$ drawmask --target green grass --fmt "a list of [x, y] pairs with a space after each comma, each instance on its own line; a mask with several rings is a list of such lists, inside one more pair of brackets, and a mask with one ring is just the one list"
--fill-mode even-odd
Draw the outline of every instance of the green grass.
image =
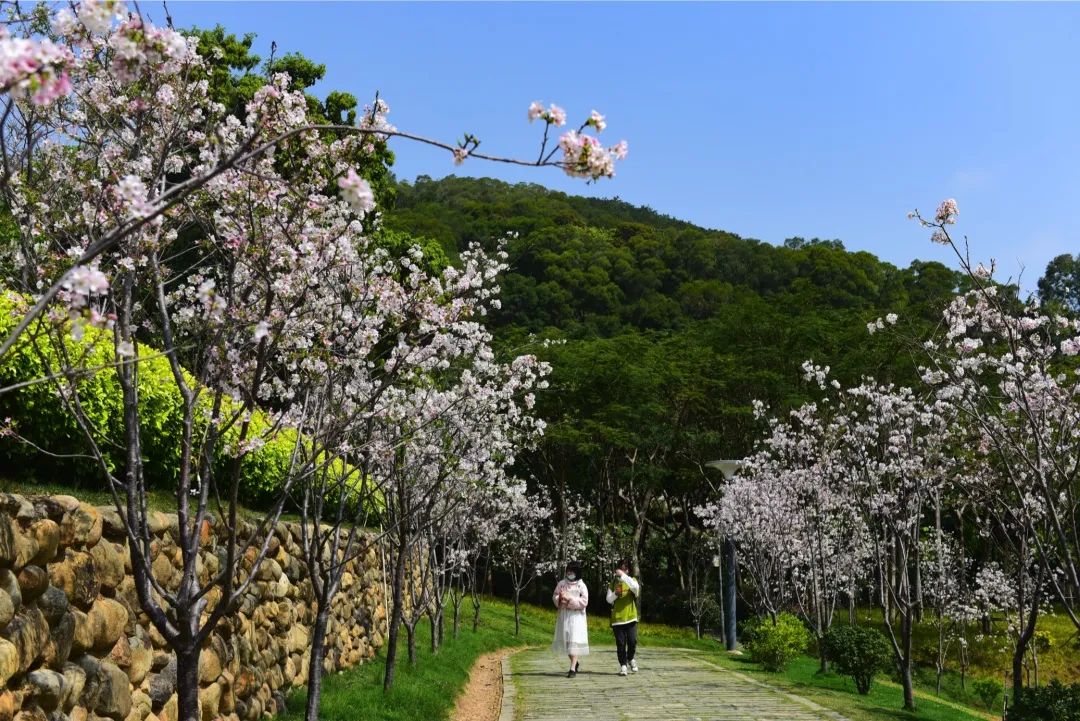
[[902, 711], [902, 690], [900, 686], [879, 676], [874, 682], [868, 695], [859, 696], [852, 680], [834, 673], [819, 674], [817, 660], [805, 656], [797, 659], [782, 673], [766, 672], [747, 658], [717, 653], [712, 662], [767, 684], [792, 692], [828, 708], [838, 711], [853, 721], [883, 721], [887, 719], [907, 719], [911, 721], [979, 721], [994, 717], [946, 699], [935, 698], [924, 689], [917, 690], [916, 712]]
[[[975, 702], [970, 687], [970, 681], [975, 678], [991, 678], [1008, 683], [1006, 676], [1011, 675], [1012, 659], [1012, 644], [1005, 630], [1006, 620], [997, 615], [992, 621], [990, 634], [984, 635], [975, 623], [967, 631], [970, 660], [967, 689], [961, 689], [957, 655], [957, 644], [953, 642], [946, 663], [947, 671], [943, 680], [943, 695], [970, 703]], [[1055, 679], [1067, 684], [1080, 682], [1080, 637], [1068, 616], [1059, 609], [1055, 613], [1053, 608], [1039, 617], [1037, 631], [1040, 636], [1039, 669], [1039, 684]], [[928, 613], [926, 618], [915, 626], [913, 639], [919, 679], [929, 688], [934, 688], [933, 664], [936, 653], [936, 630]], [[859, 623], [874, 626], [884, 631], [880, 610], [862, 608], [857, 612]], [[847, 623], [847, 614], [839, 614], [836, 623]], [[1033, 685], [1035, 680], [1033, 670], [1024, 683]]]
[[[429, 626], [424, 622], [418, 627], [417, 662], [411, 667], [407, 661], [404, 631], [399, 646], [399, 660], [393, 690], [383, 694], [384, 655], [380, 654], [378, 661], [325, 677], [320, 718], [326, 721], [413, 721], [421, 719], [434, 721], [448, 717], [475, 661], [483, 654], [510, 646], [549, 644], [553, 615], [535, 607], [523, 607], [521, 637], [514, 638], [513, 605], [500, 600], [488, 599], [483, 602], [480, 629], [474, 633], [471, 628], [471, 607], [467, 600], [463, 607], [462, 627], [457, 639], [452, 638], [452, 629], [448, 619], [444, 644], [434, 656], [430, 652]], [[287, 721], [303, 719], [305, 691], [299, 690], [289, 698], [287, 713], [281, 717]]]
[[[513, 637], [513, 605], [498, 599], [486, 599], [483, 605], [480, 630], [474, 634], [466, 619], [457, 639], [451, 638], [448, 624], [444, 646], [432, 657], [426, 623], [418, 629], [418, 656], [416, 666], [410, 666], [404, 656], [406, 643], [402, 637], [395, 686], [389, 694], [382, 693], [383, 659], [325, 678], [321, 718], [330, 721], [401, 721], [446, 719], [452, 711], [456, 697], [467, 681], [469, 671], [480, 655], [503, 647], [549, 645], [555, 614], [547, 608], [523, 605], [521, 637]], [[809, 699], [841, 713], [853, 721], [982, 721], [991, 717], [947, 700], [930, 698], [924, 689], [917, 701], [918, 711], [911, 713], [901, 710], [902, 694], [900, 687], [879, 677], [868, 696], [858, 696], [852, 680], [833, 674], [817, 674], [817, 660], [804, 656], [782, 673], [767, 673], [746, 658], [729, 656], [714, 639], [696, 639], [690, 629], [643, 623], [638, 634], [641, 647], [662, 646], [701, 650], [706, 661]], [[610, 642], [610, 629], [604, 616], [590, 616], [590, 637], [599, 643]], [[298, 690], [289, 700], [287, 713], [283, 718], [290, 721], [303, 718], [304, 691]]]

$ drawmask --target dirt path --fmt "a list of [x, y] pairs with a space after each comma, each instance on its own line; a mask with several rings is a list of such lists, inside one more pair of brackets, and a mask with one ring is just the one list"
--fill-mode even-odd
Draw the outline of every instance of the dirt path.
[[470, 672], [469, 680], [457, 700], [455, 710], [452, 716], [452, 721], [498, 721], [502, 704], [503, 682], [502, 660], [519, 649], [508, 648], [482, 655], [476, 662]]

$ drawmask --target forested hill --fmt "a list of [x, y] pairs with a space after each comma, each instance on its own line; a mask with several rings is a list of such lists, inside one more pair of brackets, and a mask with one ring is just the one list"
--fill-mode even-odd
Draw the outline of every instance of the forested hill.
[[[598, 432], [592, 417], [626, 393], [625, 401], [638, 410], [608, 408], [632, 426], [651, 400], [677, 403], [679, 398], [693, 396], [692, 407], [656, 409], [663, 422], [702, 423], [710, 432], [725, 435], [729, 453], [747, 451], [752, 430], [746, 425], [752, 398], [784, 406], [803, 399], [799, 368], [806, 358], [831, 365], [844, 380], [870, 373], [903, 381], [912, 377], [912, 359], [895, 337], [869, 336], [866, 323], [891, 312], [899, 314], [904, 333], [913, 338], [929, 331], [961, 279], [942, 264], [917, 262], [900, 269], [866, 252], [849, 252], [840, 241], [789, 239], [782, 248], [719, 230], [710, 230], [617, 200], [576, 197], [531, 184], [512, 185], [495, 180], [451, 177], [437, 181], [422, 177], [398, 187], [396, 207], [387, 214], [387, 227], [437, 241], [451, 256], [473, 241], [488, 245], [509, 232], [518, 234], [509, 243], [511, 269], [503, 281], [503, 309], [493, 322], [501, 339], [517, 348], [529, 334], [570, 340], [567, 345], [545, 351], [556, 364], [556, 407], [546, 410], [569, 421], [575, 433]], [[610, 416], [600, 424], [627, 443], [635, 443], [621, 432], [640, 432]]]
[[532, 184], [511, 185], [497, 180], [449, 177], [438, 182], [422, 176], [413, 184], [400, 185], [396, 207], [388, 216], [389, 227], [436, 240], [451, 256], [474, 241], [491, 246], [492, 240], [512, 231], [518, 235], [509, 245], [512, 268], [504, 283], [504, 310], [495, 322], [501, 327], [574, 338], [608, 337], [632, 330], [679, 330], [693, 323], [738, 315], [766, 304], [773, 315], [796, 316], [813, 325], [824, 320], [858, 325], [857, 331], [865, 336], [865, 322], [885, 312], [907, 313], [933, 321], [941, 302], [956, 289], [960, 277], [941, 264], [916, 262], [902, 270], [868, 253], [846, 251], [840, 241], [793, 238], [780, 247], [721, 231], [702, 228], [623, 201], [571, 196]]

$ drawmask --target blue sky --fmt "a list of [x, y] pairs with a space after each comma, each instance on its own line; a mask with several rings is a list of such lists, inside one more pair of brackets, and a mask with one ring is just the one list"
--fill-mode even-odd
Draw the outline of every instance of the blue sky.
[[[457, 169], [437, 150], [397, 142], [398, 176], [471, 174], [534, 182], [578, 194], [614, 196], [710, 227], [778, 243], [791, 236], [841, 238], [849, 249], [866, 249], [902, 266], [915, 258], [954, 261], [905, 216], [912, 207], [931, 212], [943, 197], [956, 197], [961, 211], [959, 229], [970, 237], [974, 259], [997, 259], [1002, 277], [1023, 272], [1024, 287], [1032, 288], [1051, 256], [1080, 250], [1080, 48], [1080, 4], [550, 3], [546, 4], [173, 2], [170, 9], [178, 26], [222, 24], [236, 33], [257, 32], [256, 48], [265, 56], [273, 39], [282, 51], [299, 51], [328, 66], [327, 78], [315, 91], [347, 90], [366, 100], [378, 89], [391, 105], [391, 119], [399, 128], [448, 140], [473, 131], [488, 152], [531, 158], [538, 147], [540, 128], [528, 125], [524, 113], [530, 101], [558, 102], [576, 119], [595, 108], [609, 117], [608, 140], [628, 139], [631, 153], [614, 179], [589, 187], [552, 169], [510, 169], [472, 161]], [[160, 5], [144, 4], [143, 9], [160, 22]]]

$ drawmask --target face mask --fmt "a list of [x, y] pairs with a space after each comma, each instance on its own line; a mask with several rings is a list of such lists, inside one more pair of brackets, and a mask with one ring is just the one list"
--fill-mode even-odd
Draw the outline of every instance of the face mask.
[[567, 580], [572, 581], [576, 580], [577, 577], [575, 573], [567, 573], [566, 576]]

